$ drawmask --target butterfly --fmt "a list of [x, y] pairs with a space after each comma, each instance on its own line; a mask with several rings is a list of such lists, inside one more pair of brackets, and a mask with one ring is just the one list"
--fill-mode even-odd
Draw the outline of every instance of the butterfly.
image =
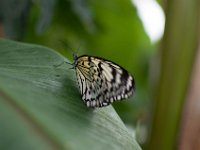
[[133, 95], [135, 91], [135, 82], [133, 77], [130, 73], [120, 66], [113, 62], [105, 59], [103, 58], [91, 56], [86, 55], [78, 56], [74, 54], [73, 57], [74, 57], [74, 61], [72, 64], [67, 62], [65, 63], [71, 64], [75, 70], [78, 83], [81, 95], [83, 100], [87, 107], [102, 107], [107, 106], [115, 101], [126, 99]]

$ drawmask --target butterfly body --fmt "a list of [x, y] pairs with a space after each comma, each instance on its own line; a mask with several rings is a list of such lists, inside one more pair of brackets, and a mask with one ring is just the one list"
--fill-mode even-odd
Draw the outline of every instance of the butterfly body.
[[80, 91], [82, 98], [85, 103], [87, 107], [101, 107], [106, 106], [114, 102], [115, 101], [126, 99], [132, 95], [133, 95], [135, 89], [135, 85], [133, 77], [123, 68], [116, 64], [108, 60], [102, 58], [84, 55], [78, 57], [74, 55], [74, 62], [73, 64], [75, 69], [78, 82]]

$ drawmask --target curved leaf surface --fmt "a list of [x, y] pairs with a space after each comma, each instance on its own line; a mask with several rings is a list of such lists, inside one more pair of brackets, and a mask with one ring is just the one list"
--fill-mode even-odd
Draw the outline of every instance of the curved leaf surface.
[[56, 68], [53, 66], [62, 62], [64, 58], [60, 55], [52, 50], [41, 46], [21, 43], [4, 40], [0, 40], [0, 134], [0, 149], [35, 149], [39, 150], [52, 149], [86, 150], [91, 149], [95, 150], [106, 149], [126, 150], [140, 149], [139, 145], [136, 142], [114, 110], [112, 106], [96, 109], [88, 109], [83, 103], [79, 93], [74, 70], [68, 68], [72, 67], [66, 64]]

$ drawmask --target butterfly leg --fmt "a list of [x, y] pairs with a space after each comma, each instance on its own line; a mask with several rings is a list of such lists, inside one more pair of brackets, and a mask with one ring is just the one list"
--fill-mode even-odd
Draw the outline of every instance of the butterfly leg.
[[52, 65], [56, 68], [64, 64], [64, 60], [62, 63], [56, 65]]
[[67, 64], [71, 65], [72, 67], [68, 69], [74, 69], [75, 68], [74, 63], [64, 62]]

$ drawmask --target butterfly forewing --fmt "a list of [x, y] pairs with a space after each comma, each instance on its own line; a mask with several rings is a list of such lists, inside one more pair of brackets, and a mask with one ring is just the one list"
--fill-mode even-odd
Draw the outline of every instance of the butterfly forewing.
[[135, 86], [133, 77], [124, 69], [118, 65], [110, 61], [101, 58], [89, 56], [79, 56], [75, 61], [75, 68], [77, 76], [80, 91], [83, 99], [87, 106], [88, 107], [99, 107], [106, 106], [117, 100], [120, 100], [125, 99], [131, 96], [134, 92]]

